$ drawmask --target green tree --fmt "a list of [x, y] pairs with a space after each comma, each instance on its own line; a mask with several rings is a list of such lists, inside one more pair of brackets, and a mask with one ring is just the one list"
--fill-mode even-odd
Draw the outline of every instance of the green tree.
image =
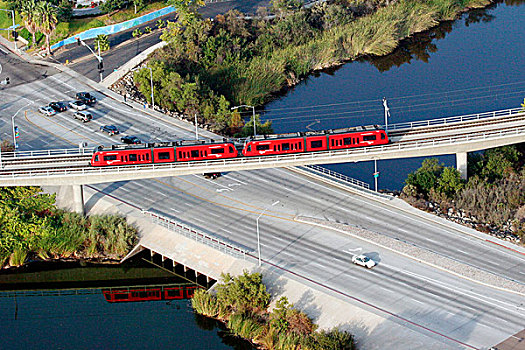
[[38, 27], [43, 34], [45, 35], [46, 39], [46, 46], [48, 55], [52, 54], [51, 53], [50, 48], [50, 36], [53, 32], [58, 22], [57, 11], [55, 7], [50, 3], [46, 1], [40, 1], [37, 5], [37, 11], [36, 9]]
[[217, 299], [221, 307], [226, 307], [230, 308], [231, 313], [258, 313], [264, 311], [268, 308], [270, 298], [270, 294], [267, 292], [266, 287], [262, 282], [262, 276], [259, 272], [250, 274], [245, 270], [242, 275], [234, 277], [229, 274], [221, 274], [221, 279], [224, 281], [216, 287], [217, 293]]
[[435, 188], [442, 171], [443, 171], [443, 164], [440, 164], [437, 158], [427, 158], [422, 162], [422, 166], [414, 172], [410, 173], [407, 178], [405, 182], [408, 185], [412, 185], [416, 187], [419, 193], [426, 195], [429, 193], [430, 189]]
[[482, 160], [483, 164], [480, 175], [488, 181], [493, 182], [498, 179], [502, 179], [508, 174], [515, 171], [519, 161], [521, 154], [515, 146], [505, 146], [500, 148], [489, 149], [485, 151]]
[[36, 33], [38, 29], [39, 22], [38, 21], [38, 17], [37, 4], [35, 0], [26, 0], [21, 5], [21, 13], [24, 23], [24, 25], [28, 31], [32, 34], [32, 46], [36, 45]]
[[191, 21], [196, 18], [200, 18], [200, 15], [197, 11], [199, 8], [205, 5], [205, 0], [168, 0], [167, 3], [177, 9], [177, 11], [179, 18], [178, 20], [184, 25], [187, 25]]
[[110, 49], [110, 45], [109, 43], [108, 36], [104, 34], [98, 34], [94, 41], [95, 43], [95, 50], [99, 50], [99, 46], [101, 51], [106, 51]]
[[134, 11], [135, 15], [137, 12], [137, 8], [139, 8], [143, 6], [144, 4], [144, 0], [132, 0], [134, 5]]
[[445, 194], [449, 198], [453, 198], [464, 188], [464, 184], [461, 179], [460, 172], [456, 169], [452, 167], [445, 167], [438, 180], [437, 189], [440, 192]]

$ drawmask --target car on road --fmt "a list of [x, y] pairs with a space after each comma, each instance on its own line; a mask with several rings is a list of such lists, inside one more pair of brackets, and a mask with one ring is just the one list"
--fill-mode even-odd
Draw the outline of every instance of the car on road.
[[47, 116], [51, 116], [56, 114], [55, 110], [52, 108], [48, 106], [43, 106], [38, 109], [38, 111], [42, 114], [43, 114]]
[[219, 172], [214, 172], [210, 173], [204, 173], [203, 176], [208, 179], [216, 179], [221, 176], [221, 173]]
[[53, 108], [56, 112], [62, 112], [67, 110], [67, 105], [63, 102], [51, 102], [50, 104], [49, 102], [49, 107]]
[[80, 92], [76, 93], [76, 99], [83, 102], [84, 104], [91, 105], [96, 103], [96, 98], [89, 93], [87, 92]]
[[116, 134], [119, 134], [119, 130], [116, 126], [112, 125], [104, 125], [100, 127], [100, 131], [108, 133], [111, 137], [112, 136]]
[[74, 114], [74, 118], [80, 120], [84, 123], [88, 122], [93, 119], [93, 118], [90, 112], [84, 111], [76, 111]]
[[83, 110], [87, 109], [87, 107], [83, 102], [76, 100], [78, 101], [73, 101], [69, 103], [69, 106], [74, 109], [77, 110]]
[[121, 142], [125, 143], [126, 144], [141, 144], [141, 140], [137, 137], [135, 136], [131, 136], [128, 135], [121, 137]]
[[369, 268], [369, 269], [375, 266], [376, 265], [375, 261], [364, 255], [354, 255], [352, 258], [352, 262], [355, 264], [365, 267]]

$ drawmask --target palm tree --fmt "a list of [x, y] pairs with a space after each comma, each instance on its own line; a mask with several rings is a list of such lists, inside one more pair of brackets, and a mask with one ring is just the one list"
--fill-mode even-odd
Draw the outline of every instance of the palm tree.
[[40, 1], [37, 5], [37, 20], [38, 26], [40, 30], [46, 37], [46, 44], [48, 56], [51, 53], [50, 48], [50, 36], [54, 30], [58, 22], [57, 11], [53, 5], [46, 1]]
[[110, 49], [109, 40], [108, 41], [108, 36], [104, 34], [99, 34], [95, 39], [95, 49], [98, 50], [100, 45], [100, 51], [106, 51]]
[[25, 27], [32, 35], [32, 46], [36, 45], [36, 33], [38, 28], [37, 17], [38, 16], [37, 11], [37, 4], [35, 0], [28, 0], [23, 2], [21, 8], [21, 14], [23, 18]]

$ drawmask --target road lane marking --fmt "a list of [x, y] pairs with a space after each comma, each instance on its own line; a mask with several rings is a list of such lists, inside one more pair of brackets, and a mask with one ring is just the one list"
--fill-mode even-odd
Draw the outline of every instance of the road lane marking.
[[178, 210], [170, 207], [170, 210], [174, 211], [178, 213], [182, 212]]

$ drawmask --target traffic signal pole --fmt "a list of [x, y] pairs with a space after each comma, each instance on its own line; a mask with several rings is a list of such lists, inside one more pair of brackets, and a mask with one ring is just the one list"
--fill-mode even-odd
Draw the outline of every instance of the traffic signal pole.
[[89, 45], [86, 44], [83, 40], [78, 37], [77, 38], [77, 45], [82, 45], [88, 48], [89, 50], [98, 61], [98, 63], [97, 67], [99, 71], [100, 75], [100, 83], [102, 83], [103, 79], [103, 59], [101, 55], [101, 51], [100, 44], [98, 49], [99, 53], [98, 55], [91, 49]]

